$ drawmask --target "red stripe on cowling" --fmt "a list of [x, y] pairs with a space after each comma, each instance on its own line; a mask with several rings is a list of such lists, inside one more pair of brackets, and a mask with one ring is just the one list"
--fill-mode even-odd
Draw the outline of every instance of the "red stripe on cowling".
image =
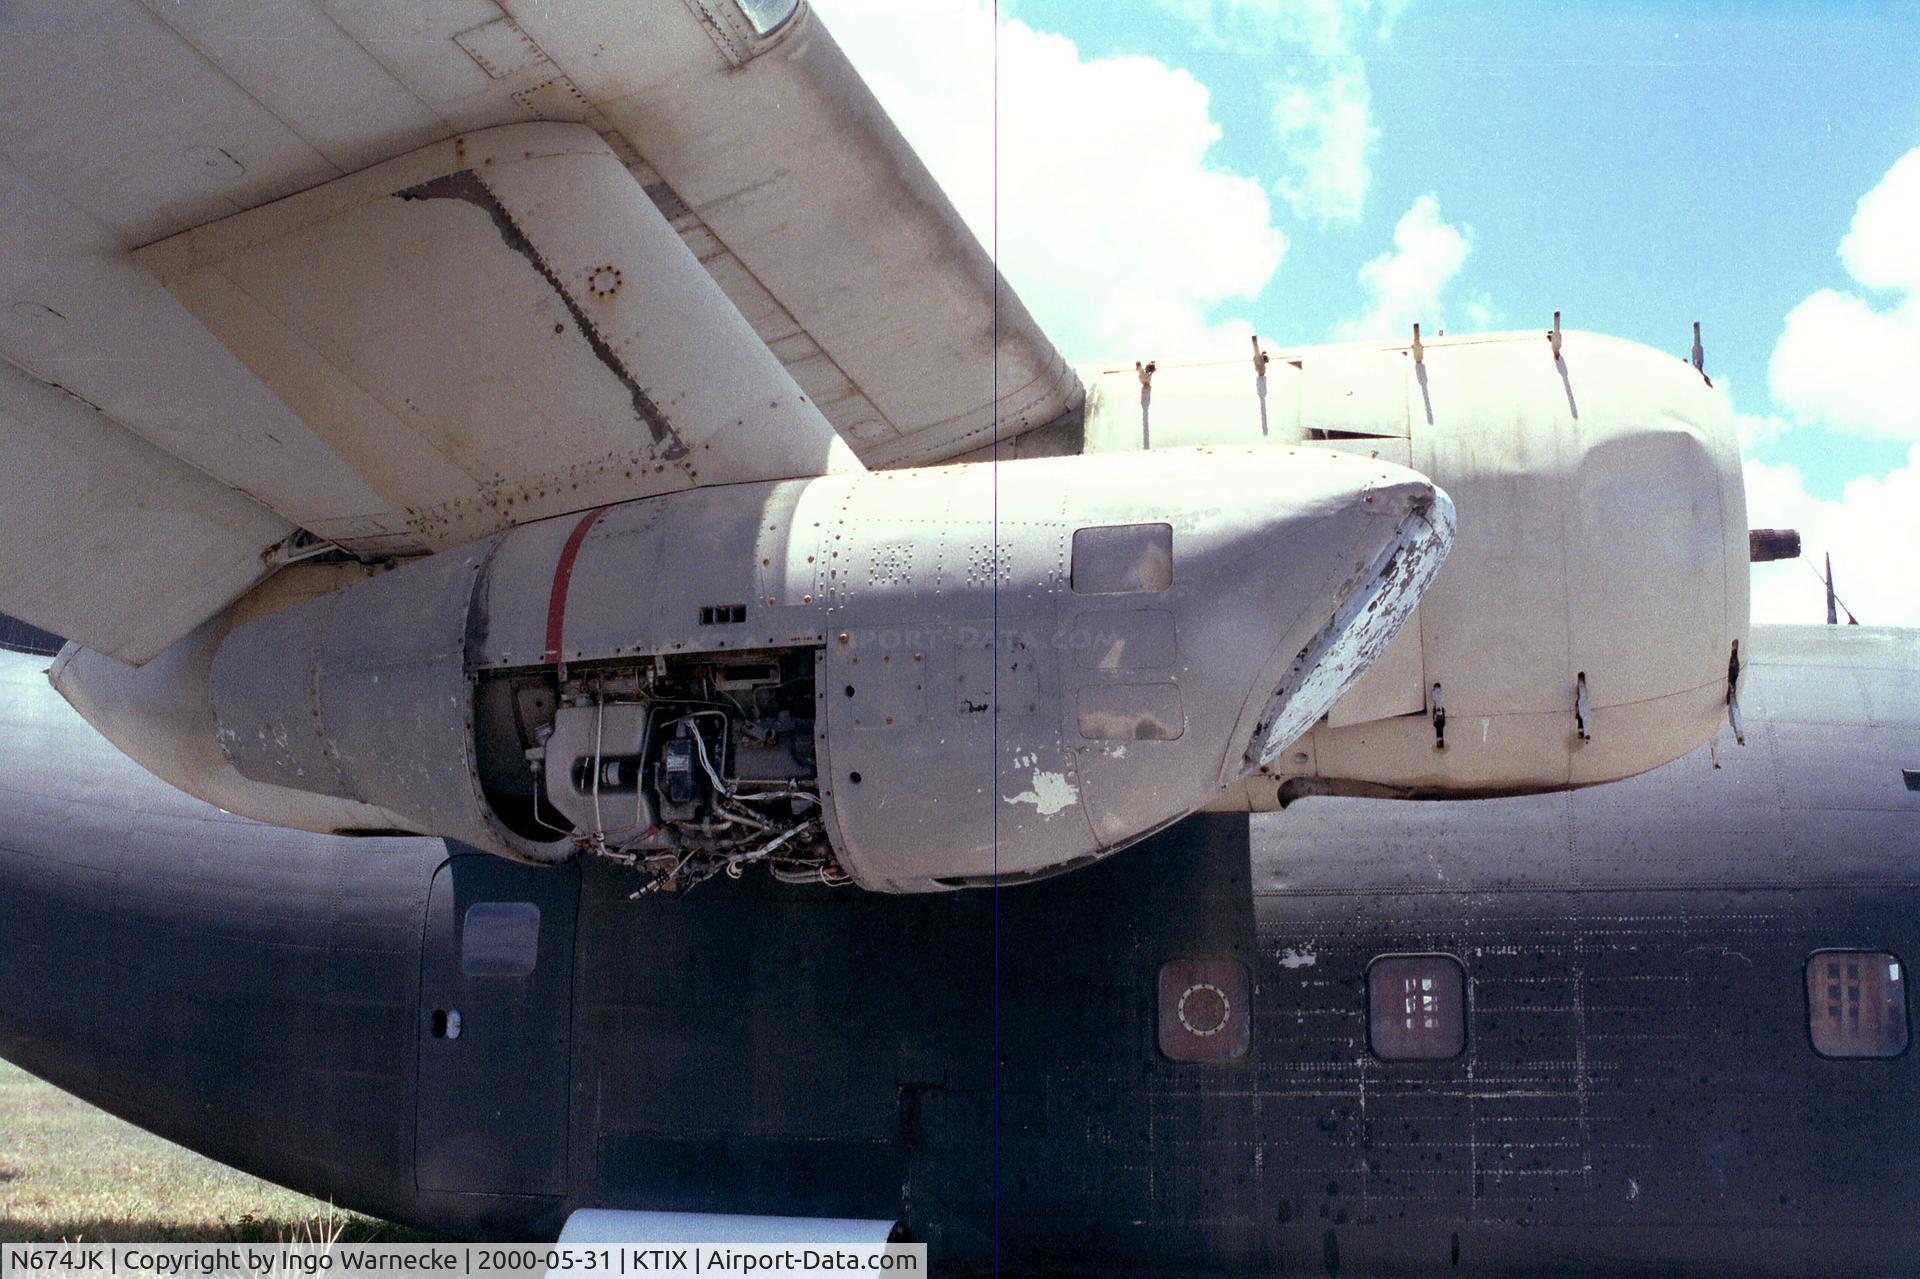
[[546, 638], [542, 661], [558, 664], [562, 659], [562, 643], [564, 616], [572, 573], [579, 550], [587, 534], [607, 508], [601, 507], [587, 512], [573, 528], [563, 546], [555, 568], [551, 586], [547, 618]]

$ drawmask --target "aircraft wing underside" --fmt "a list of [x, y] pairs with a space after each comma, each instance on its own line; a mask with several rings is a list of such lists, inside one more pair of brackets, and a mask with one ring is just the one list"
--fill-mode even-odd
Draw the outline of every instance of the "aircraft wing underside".
[[9, 10], [0, 20], [0, 210], [11, 243], [0, 268], [0, 526], [0, 607], [129, 662], [150, 658], [284, 563], [322, 542], [376, 557], [439, 550], [516, 523], [674, 489], [944, 460], [1072, 411], [1081, 386], [1019, 304], [1000, 286], [996, 399], [992, 264], [818, 22], [779, 0], [608, 0], [559, 6], [522, 0], [89, 1]]

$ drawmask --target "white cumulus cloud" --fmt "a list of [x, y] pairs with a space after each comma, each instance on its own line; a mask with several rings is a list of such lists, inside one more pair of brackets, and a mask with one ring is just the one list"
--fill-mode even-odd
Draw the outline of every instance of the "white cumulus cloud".
[[[1061, 351], [1072, 361], [1176, 355], [1213, 349], [1247, 326], [1212, 324], [1208, 313], [1218, 305], [1255, 298], [1271, 279], [1288, 247], [1262, 184], [1212, 161], [1209, 153], [1220, 136], [1206, 88], [1190, 75], [1149, 57], [1084, 58], [1071, 40], [1005, 19], [999, 25], [998, 243], [1002, 272]], [[984, 245], [995, 237], [994, 15], [986, 0], [818, 0], [815, 5], [854, 64]]]
[[1765, 447], [1773, 456], [1791, 456], [1798, 427], [1815, 426], [1913, 442], [1903, 463], [1885, 475], [1854, 478], [1835, 501], [1817, 498], [1808, 491], [1802, 472], [1789, 462], [1745, 462], [1749, 522], [1756, 527], [1793, 527], [1802, 534], [1803, 560], [1753, 566], [1753, 615], [1756, 621], [1825, 621], [1824, 592], [1816, 571], [1831, 554], [1838, 596], [1863, 624], [1920, 626], [1920, 590], [1914, 589], [1911, 562], [1920, 549], [1920, 233], [1920, 147], [1902, 156], [1860, 201], [1837, 253], [1852, 281], [1874, 296], [1828, 288], [1814, 292], [1789, 312], [1769, 363], [1769, 386], [1781, 414], [1738, 416], [1743, 448]]
[[1162, 8], [1189, 21], [1203, 38], [1219, 47], [1240, 50], [1268, 51], [1282, 43], [1296, 45], [1319, 57], [1351, 51], [1358, 39], [1370, 33], [1384, 40], [1410, 0], [1159, 0]]
[[1335, 336], [1343, 340], [1383, 340], [1407, 336], [1414, 321], [1422, 322], [1430, 334], [1442, 326], [1441, 296], [1447, 285], [1458, 275], [1472, 247], [1467, 233], [1442, 220], [1437, 196], [1431, 193], [1418, 197], [1394, 227], [1394, 248], [1362, 265], [1358, 277], [1367, 301], [1363, 311], [1337, 325]]
[[1386, 38], [1408, 0], [1161, 0], [1162, 7], [1189, 21], [1205, 42], [1246, 55], [1293, 55], [1302, 69], [1272, 85], [1271, 122], [1285, 169], [1272, 188], [1300, 218], [1321, 223], [1350, 223], [1360, 219], [1371, 180], [1371, 157], [1380, 132], [1373, 123], [1363, 41]]
[[1839, 500], [1825, 501], [1810, 495], [1800, 472], [1790, 464], [1744, 463], [1750, 526], [1795, 528], [1802, 534], [1802, 560], [1753, 565], [1752, 615], [1756, 622], [1825, 622], [1824, 589], [1817, 574], [1826, 555], [1832, 555], [1837, 595], [1863, 625], [1920, 626], [1920, 590], [1915, 590], [1910, 563], [1920, 543], [1920, 445], [1912, 447], [1904, 464], [1883, 477], [1861, 477], [1847, 484]]
[[[1778, 414], [1759, 414], [1735, 413], [1735, 426], [1743, 456], [1779, 441], [1791, 428], [1792, 424]], [[1721, 378], [1716, 380], [1718, 386], [1730, 400], [1736, 400], [1730, 379]]]
[[1900, 158], [1878, 184], [1860, 200], [1853, 221], [1838, 249], [1841, 262], [1856, 283], [1883, 296], [1877, 299], [1849, 291], [1821, 288], [1789, 312], [1769, 366], [1769, 385], [1775, 401], [1796, 421], [1900, 440], [1920, 440], [1920, 230], [1920, 147]]
[[1361, 216], [1371, 181], [1371, 153], [1380, 131], [1371, 123], [1371, 98], [1364, 68], [1358, 58], [1346, 58], [1316, 83], [1278, 85], [1271, 119], [1275, 134], [1286, 156], [1288, 172], [1276, 182], [1275, 189], [1300, 217], [1326, 222], [1354, 222]]
[[1859, 201], [1853, 222], [1839, 247], [1839, 256], [1851, 276], [1868, 288], [1912, 291], [1920, 287], [1920, 237], [1914, 234], [1920, 215], [1920, 147], [1899, 158], [1877, 186]]

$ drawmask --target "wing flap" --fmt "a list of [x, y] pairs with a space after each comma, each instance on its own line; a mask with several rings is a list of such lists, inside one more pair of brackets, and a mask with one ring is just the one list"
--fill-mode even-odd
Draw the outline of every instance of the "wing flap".
[[703, 484], [805, 476], [857, 465], [827, 422], [724, 297], [604, 142], [590, 128], [535, 123], [464, 136], [140, 250], [136, 256], [432, 548], [451, 546], [516, 522]]
[[[1081, 389], [804, 2], [784, 12], [778, 0], [585, 0], [564, 7], [507, 0], [82, 1], [0, 8], [0, 289], [0, 359], [86, 399], [170, 475], [175, 464], [244, 501], [259, 535], [247, 556], [230, 557], [233, 520], [205, 544], [171, 538], [180, 565], [203, 555], [207, 589], [167, 593], [151, 634], [176, 632], [169, 609], [217, 602], [291, 526], [366, 556], [419, 554], [506, 523], [687, 484], [802, 473], [839, 466], [821, 421], [876, 465], [944, 461], [992, 438], [1072, 415]], [[724, 341], [644, 302], [607, 343], [611, 361], [563, 329], [574, 317], [522, 259], [500, 289], [473, 287], [481, 260], [511, 257], [483, 210], [424, 198], [381, 225], [446, 227], [473, 251], [433, 261], [442, 237], [403, 232], [411, 252], [379, 256], [335, 231], [404, 188], [368, 194], [353, 185], [368, 166], [449, 150], [407, 179], [415, 186], [461, 172], [460, 146], [512, 126], [575, 131], [563, 151], [580, 175], [528, 185], [504, 203], [570, 271], [558, 290], [577, 292], [609, 252], [668, 226], [707, 282], [699, 307], [728, 318]], [[94, 557], [84, 489], [56, 538], [28, 539], [43, 568], [72, 580], [116, 581], [117, 561]], [[0, 389], [0, 464], [58, 481], [30, 439], [41, 398]], [[685, 458], [657, 456], [612, 363], [632, 374], [655, 345], [661, 361], [633, 379], [687, 440]], [[62, 610], [57, 627], [125, 655], [149, 651], [107, 589], [96, 626]], [[0, 603], [43, 618], [32, 595], [14, 598], [0, 577]], [[501, 150], [488, 183], [530, 160]], [[136, 489], [133, 466], [117, 473], [122, 497]], [[665, 296], [694, 296], [679, 275]], [[787, 379], [761, 402], [769, 373]]]

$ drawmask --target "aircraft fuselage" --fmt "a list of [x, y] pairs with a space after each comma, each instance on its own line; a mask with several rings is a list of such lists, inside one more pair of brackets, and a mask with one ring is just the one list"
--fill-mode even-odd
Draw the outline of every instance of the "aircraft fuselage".
[[[1009, 891], [908, 897], [724, 879], [679, 898], [629, 899], [631, 879], [612, 866], [529, 867], [424, 839], [340, 839], [276, 830], [229, 817], [160, 787], [82, 728], [24, 657], [4, 664], [6, 838], [0, 842], [0, 1052], [59, 1085], [212, 1156], [342, 1204], [459, 1235], [551, 1237], [574, 1207], [598, 1206], [901, 1219], [949, 1270], [989, 1267], [997, 1218], [1002, 1265], [1079, 1272], [1372, 1272], [1387, 1268], [1680, 1265], [1742, 1272], [1895, 1265], [1912, 1257], [1920, 1189], [1905, 1172], [1920, 1130], [1917, 1058], [1823, 1058], [1809, 1040], [1808, 964], [1823, 951], [1920, 956], [1919, 794], [1902, 786], [1901, 760], [1920, 758], [1913, 638], [1892, 632], [1774, 631], [1756, 637], [1748, 743], [1593, 792], [1450, 804], [1311, 799], [1268, 819], [1199, 816], [1091, 870]], [[1437, 1003], [1397, 1051], [1463, 1036], [1453, 1057], [1390, 1060], [1385, 958], [1458, 967], [1463, 1004]]]

